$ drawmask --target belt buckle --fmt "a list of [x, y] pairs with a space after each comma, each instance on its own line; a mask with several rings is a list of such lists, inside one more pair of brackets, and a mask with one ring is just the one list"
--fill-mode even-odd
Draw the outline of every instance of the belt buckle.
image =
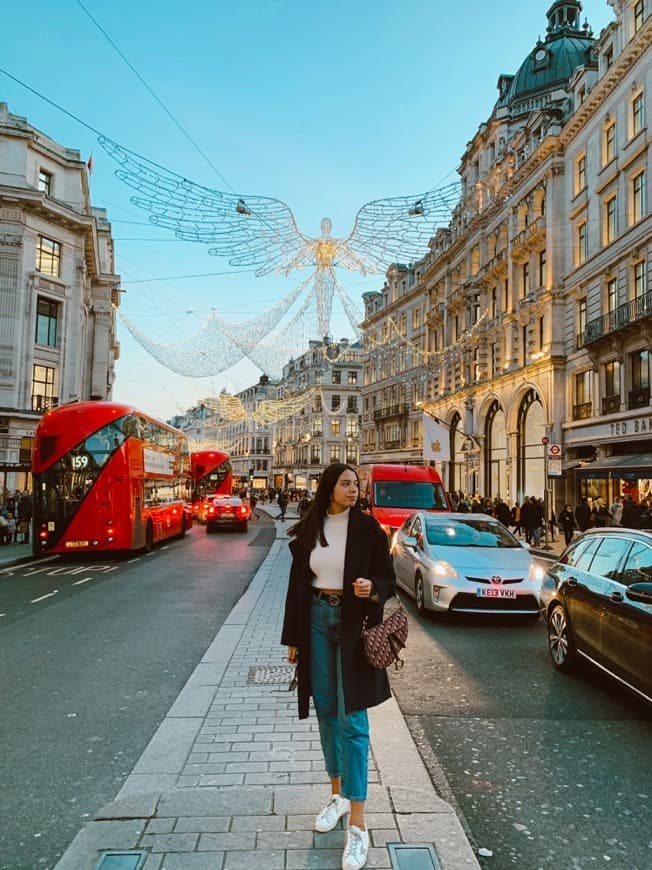
[[339, 595], [331, 594], [329, 594], [327, 599], [329, 604], [330, 605], [334, 607], [339, 606], [341, 598]]

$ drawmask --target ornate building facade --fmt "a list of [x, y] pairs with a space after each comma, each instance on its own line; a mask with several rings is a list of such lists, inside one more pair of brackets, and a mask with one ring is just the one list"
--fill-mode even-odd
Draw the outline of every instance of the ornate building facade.
[[[553, 488], [556, 505], [583, 495], [611, 497], [629, 489], [614, 467], [633, 461], [629, 488], [641, 494], [651, 476], [652, 455], [649, 351], [652, 322], [649, 275], [652, 240], [649, 201], [649, 97], [652, 92], [652, 25], [646, 0], [612, 2], [617, 19], [596, 39], [581, 18], [578, 0], [556, 0], [547, 12], [548, 26], [515, 75], [500, 75], [495, 109], [467, 146], [459, 168], [463, 192], [450, 224], [432, 239], [429, 252], [418, 264], [390, 269], [383, 291], [365, 295], [364, 345], [368, 353], [363, 386], [363, 457], [417, 462], [422, 408], [439, 418], [450, 432], [451, 461], [442, 468], [449, 489], [517, 501]], [[632, 437], [623, 453], [622, 434]]]
[[345, 462], [355, 466], [359, 463], [360, 395], [362, 376], [362, 345], [343, 339], [337, 342], [325, 337], [322, 341], [311, 341], [307, 352], [289, 362], [284, 368], [278, 398], [285, 398], [297, 408], [274, 424], [273, 441], [274, 487], [313, 491], [323, 469], [332, 462]]
[[119, 304], [119, 276], [115, 275], [113, 238], [105, 210], [91, 207], [86, 165], [78, 151], [63, 147], [8, 111], [6, 104], [0, 102], [0, 469], [6, 490], [29, 485], [31, 440], [40, 416], [51, 407], [71, 401], [111, 398], [119, 349], [114, 310]]

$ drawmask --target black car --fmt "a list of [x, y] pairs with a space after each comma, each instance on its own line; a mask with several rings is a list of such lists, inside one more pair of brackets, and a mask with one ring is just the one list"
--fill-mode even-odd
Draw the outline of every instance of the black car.
[[543, 579], [541, 594], [541, 614], [547, 626], [548, 646], [553, 663], [560, 671], [568, 671], [581, 659], [588, 661], [652, 705], [652, 532], [611, 527], [590, 529], [569, 546]]

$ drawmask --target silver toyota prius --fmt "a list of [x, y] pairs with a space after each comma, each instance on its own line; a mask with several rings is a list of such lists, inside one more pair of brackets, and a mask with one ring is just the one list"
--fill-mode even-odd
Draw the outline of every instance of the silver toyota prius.
[[487, 515], [478, 513], [434, 513], [418, 512], [411, 515], [395, 533], [391, 550], [398, 586], [414, 597], [418, 611], [508, 614], [538, 616], [541, 584], [545, 571], [535, 560], [527, 545], [521, 542], [499, 521]]

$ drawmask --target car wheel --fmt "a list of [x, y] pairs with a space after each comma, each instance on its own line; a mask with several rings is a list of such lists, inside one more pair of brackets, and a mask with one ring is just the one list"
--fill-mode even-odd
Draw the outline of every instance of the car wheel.
[[209, 525], [207, 523], [206, 528], [206, 534], [209, 534], [213, 532], [213, 528]]
[[242, 533], [246, 533], [248, 529], [248, 523], [246, 522], [241, 525], [241, 531]]
[[560, 604], [553, 608], [549, 616], [547, 625], [548, 637], [548, 646], [552, 662], [558, 670], [565, 672], [572, 670], [576, 663], [576, 651], [566, 611]]
[[415, 598], [417, 610], [419, 614], [424, 614], [425, 610], [425, 605], [423, 581], [421, 575], [416, 575], [415, 582]]

